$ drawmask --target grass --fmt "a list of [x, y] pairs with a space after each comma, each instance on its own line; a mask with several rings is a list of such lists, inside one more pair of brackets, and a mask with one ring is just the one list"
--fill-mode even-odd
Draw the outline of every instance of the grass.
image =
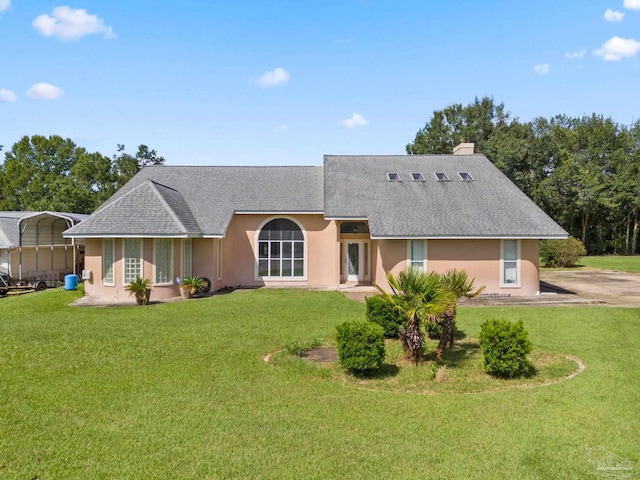
[[544, 387], [465, 394], [443, 392], [431, 395], [360, 388], [317, 374], [317, 367], [281, 368], [264, 362], [262, 357], [294, 343], [332, 337], [338, 322], [364, 318], [364, 305], [348, 300], [336, 292], [311, 292], [284, 290], [258, 290], [184, 302], [136, 307], [102, 308], [67, 307], [77, 292], [51, 291], [0, 299], [0, 479], [47, 479], [308, 478], [584, 478], [594, 469], [584, 455], [597, 446], [639, 465], [637, 422], [640, 360], [640, 310], [607, 307], [551, 308], [460, 307], [458, 325], [470, 338], [476, 337], [481, 323], [488, 318], [523, 319], [535, 346], [551, 354], [573, 354], [584, 360], [588, 369], [571, 380]]
[[584, 266], [596, 268], [634, 273], [640, 273], [640, 256], [619, 256], [610, 255], [606, 256], [588, 256], [581, 258], [578, 266]]

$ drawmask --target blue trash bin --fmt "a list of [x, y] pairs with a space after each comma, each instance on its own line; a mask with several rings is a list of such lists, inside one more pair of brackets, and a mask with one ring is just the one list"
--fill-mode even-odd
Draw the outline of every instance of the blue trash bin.
[[78, 286], [78, 276], [75, 274], [70, 274], [65, 276], [65, 290], [76, 290]]

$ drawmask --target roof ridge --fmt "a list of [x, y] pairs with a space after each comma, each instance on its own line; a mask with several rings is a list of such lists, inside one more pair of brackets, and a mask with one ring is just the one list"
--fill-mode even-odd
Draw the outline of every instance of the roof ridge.
[[[149, 183], [153, 186], [153, 190], [156, 195], [165, 206], [168, 210], [173, 219], [182, 229], [184, 233], [188, 233], [188, 230], [180, 219], [176, 213], [173, 208], [161, 193], [157, 187], [163, 187], [171, 190], [179, 195], [181, 199], [185, 204], [185, 206], [189, 211], [189, 213], [193, 216], [189, 208], [184, 199], [178, 190], [172, 188], [161, 184], [150, 179], [148, 179], [139, 186], [141, 186]], [[137, 187], [131, 190], [134, 191], [139, 187]], [[127, 196], [125, 195], [123, 198]]]

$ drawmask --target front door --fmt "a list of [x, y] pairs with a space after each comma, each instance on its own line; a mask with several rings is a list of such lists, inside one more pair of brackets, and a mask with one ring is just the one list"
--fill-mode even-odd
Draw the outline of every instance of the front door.
[[355, 241], [353, 242], [347, 242], [345, 251], [347, 268], [347, 281], [355, 282], [359, 282], [363, 280], [362, 249], [362, 241]]

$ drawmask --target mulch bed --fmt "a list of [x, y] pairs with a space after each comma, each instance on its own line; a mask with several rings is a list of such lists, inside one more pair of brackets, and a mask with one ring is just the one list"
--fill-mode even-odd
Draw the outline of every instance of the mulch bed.
[[307, 350], [300, 353], [300, 357], [308, 361], [319, 363], [332, 363], [338, 361], [338, 356], [337, 351], [335, 347], [320, 347]]

